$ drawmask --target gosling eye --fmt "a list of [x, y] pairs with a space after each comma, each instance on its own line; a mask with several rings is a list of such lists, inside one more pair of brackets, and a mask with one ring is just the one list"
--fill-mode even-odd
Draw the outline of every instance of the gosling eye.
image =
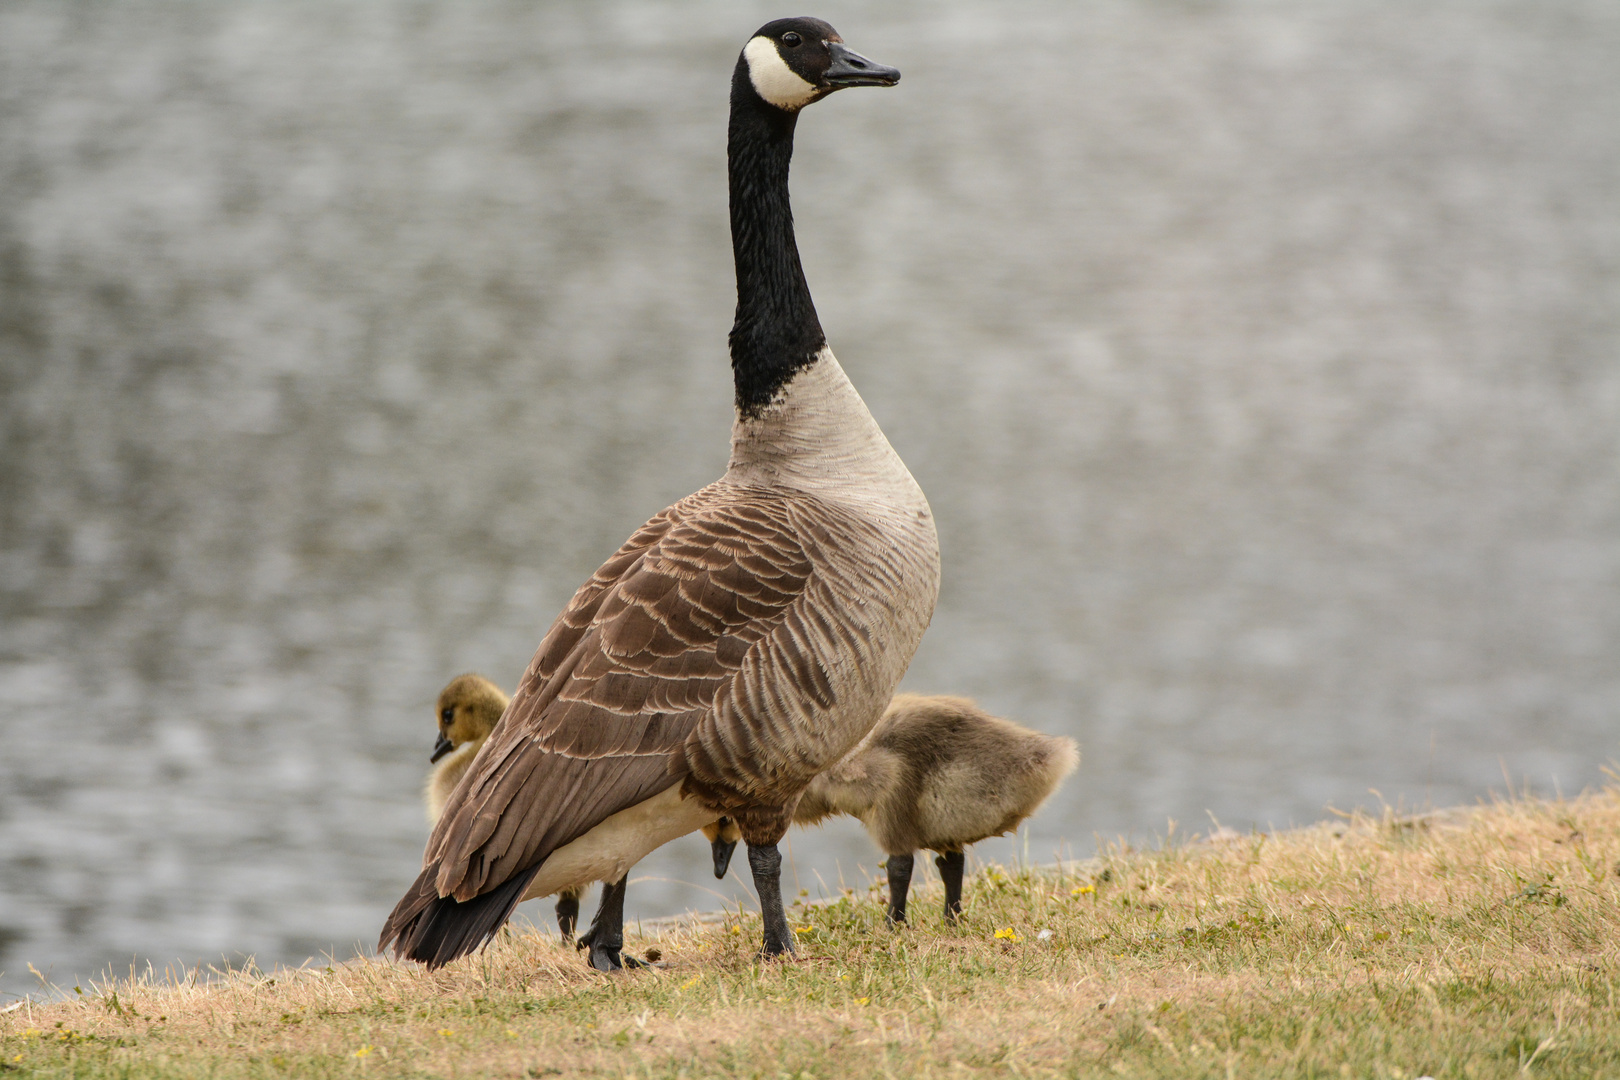
[[453, 722], [454, 716], [454, 706], [444, 708], [441, 713], [441, 724], [448, 726]]
[[790, 31], [783, 34], [780, 40], [783, 45], [792, 48], [799, 46], [802, 42], [802, 38], [798, 33]]

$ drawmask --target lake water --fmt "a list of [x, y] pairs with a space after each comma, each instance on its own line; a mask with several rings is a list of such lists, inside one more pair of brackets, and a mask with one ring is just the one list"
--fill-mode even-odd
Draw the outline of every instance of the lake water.
[[[1092, 854], [1100, 838], [1302, 823], [1357, 804], [1470, 802], [1512, 782], [1548, 792], [1598, 784], [1620, 748], [1620, 7], [1603, 1], [849, 4], [819, 9], [862, 51], [905, 72], [898, 89], [840, 94], [805, 115], [793, 174], [801, 250], [831, 344], [934, 504], [943, 545], [944, 592], [906, 687], [972, 695], [997, 712], [1082, 742], [1082, 768], [1019, 840], [983, 844], [985, 859]], [[727, 80], [741, 41], [777, 9], [744, 4], [441, 3], [0, 4], [0, 991], [25, 992], [28, 962], [68, 986], [107, 965], [256, 956], [265, 966], [367, 945], [417, 868], [426, 830], [420, 803], [437, 688], [468, 668], [512, 686], [552, 618], [580, 581], [645, 517], [723, 471], [731, 403], [724, 344], [733, 298], [723, 176]], [[744, 891], [715, 883], [694, 837], [650, 857], [629, 897], [632, 918], [711, 907]], [[792, 835], [789, 883], [816, 892], [872, 878], [878, 855], [847, 823]]]

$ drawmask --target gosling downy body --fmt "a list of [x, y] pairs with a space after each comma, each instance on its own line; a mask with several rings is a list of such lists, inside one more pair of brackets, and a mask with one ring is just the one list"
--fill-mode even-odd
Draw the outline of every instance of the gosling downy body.
[[[893, 923], [904, 923], [915, 850], [933, 850], [945, 885], [945, 920], [954, 922], [960, 912], [965, 848], [981, 840], [1016, 830], [1078, 765], [1079, 752], [1074, 740], [1035, 732], [987, 713], [965, 698], [904, 694], [895, 696], [879, 723], [849, 755], [812, 780], [794, 811], [795, 824], [814, 824], [839, 813], [858, 818], [879, 848], [888, 854], [889, 916]], [[728, 822], [722, 821], [704, 830], [714, 850], [716, 877], [723, 876], [736, 837]]]
[[723, 478], [652, 517], [584, 584], [548, 632], [504, 715], [448, 801], [426, 849], [422, 871], [386, 921], [378, 947], [437, 968], [488, 942], [523, 896], [589, 880], [616, 881], [651, 849], [728, 815], [745, 839], [763, 914], [763, 956], [794, 950], [780, 895], [780, 842], [804, 787], [870, 732], [906, 669], [932, 615], [940, 578], [937, 538], [927, 501], [826, 345], [796, 250], [787, 186], [795, 126], [801, 109], [845, 86], [894, 85], [900, 75], [851, 52], [827, 23], [805, 18], [770, 22], [746, 42], [733, 73], [727, 149], [738, 302], [730, 344], [736, 407], [729, 466]]

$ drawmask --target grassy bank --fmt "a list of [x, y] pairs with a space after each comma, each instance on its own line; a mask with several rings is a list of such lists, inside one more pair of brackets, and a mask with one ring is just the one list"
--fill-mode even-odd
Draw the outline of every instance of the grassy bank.
[[521, 934], [437, 974], [378, 960], [271, 974], [241, 973], [196, 985], [140, 980], [99, 984], [63, 1003], [27, 1005], [0, 1017], [0, 1063], [11, 1075], [93, 1077], [440, 1077], [598, 1075], [779, 1077], [989, 1075], [1492, 1077], [1620, 1077], [1620, 790], [1563, 801], [1519, 800], [1413, 818], [1358, 815], [1301, 831], [1109, 852], [1080, 871], [986, 871], [970, 878], [962, 926], [941, 926], [937, 893], [914, 896], [915, 928], [886, 930], [876, 892], [794, 912], [800, 961], [756, 964], [757, 919], [674, 929], [631, 942], [632, 950], [659, 949], [666, 967], [612, 976], [596, 975], [549, 937]]

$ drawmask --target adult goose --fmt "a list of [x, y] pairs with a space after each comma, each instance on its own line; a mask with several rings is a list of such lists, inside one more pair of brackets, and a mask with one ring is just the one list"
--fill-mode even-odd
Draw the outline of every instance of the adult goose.
[[[434, 766], [423, 791], [429, 822], [436, 825], [453, 791], [486, 741], [509, 702], [507, 695], [491, 681], [477, 674], [469, 673], [456, 677], [441, 690], [436, 705], [438, 736], [430, 761]], [[578, 919], [580, 898], [587, 882], [559, 889], [555, 910], [561, 938], [565, 943], [572, 942]]]
[[[915, 850], [933, 849], [945, 888], [945, 920], [953, 923], [960, 914], [965, 846], [1017, 829], [1079, 764], [1078, 748], [1073, 740], [1035, 732], [988, 713], [965, 698], [897, 694], [874, 730], [847, 756], [812, 781], [794, 811], [795, 824], [814, 824], [839, 813], [857, 817], [887, 857], [890, 922], [904, 923]], [[734, 826], [726, 818], [704, 829], [712, 844], [716, 877], [723, 877], [738, 835]]]
[[799, 111], [843, 86], [893, 86], [900, 74], [850, 51], [828, 23], [797, 17], [768, 23], [745, 44], [733, 74], [728, 146], [731, 221], [738, 300], [729, 340], [736, 404], [729, 468], [721, 479], [653, 516], [583, 585], [550, 629], [489, 741], [453, 793], [427, 845], [422, 871], [384, 924], [378, 947], [437, 968], [488, 941], [526, 892], [547, 893], [586, 878], [614, 882], [650, 850], [726, 815], [738, 824], [760, 898], [766, 958], [794, 951], [780, 893], [780, 842], [801, 793], [815, 775], [847, 753], [878, 721], [932, 617], [939, 581], [938, 541], [928, 503], [827, 346], [797, 254], [787, 184]]

